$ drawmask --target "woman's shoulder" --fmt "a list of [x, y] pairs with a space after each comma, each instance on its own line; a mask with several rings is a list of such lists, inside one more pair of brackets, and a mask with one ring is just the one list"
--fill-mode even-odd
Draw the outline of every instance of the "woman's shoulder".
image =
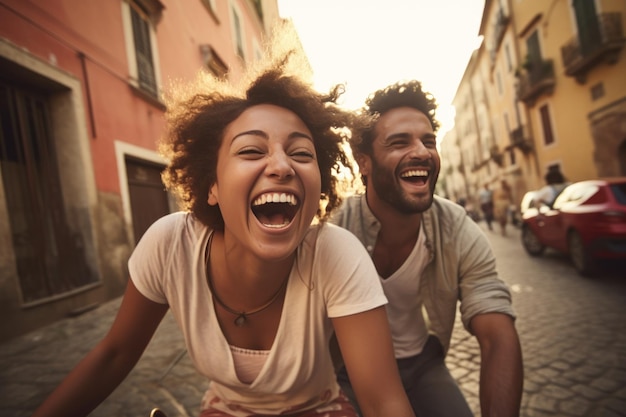
[[306, 235], [301, 247], [306, 252], [315, 253], [323, 259], [327, 259], [336, 256], [342, 257], [359, 256], [359, 251], [364, 249], [361, 243], [353, 233], [344, 228], [328, 222], [324, 222], [316, 225], [312, 225]]
[[346, 229], [333, 223], [326, 222], [315, 226], [318, 230], [318, 238], [322, 244], [331, 244], [336, 241], [343, 243], [349, 243], [353, 241], [359, 241], [353, 233]]
[[206, 227], [189, 212], [180, 211], [168, 214], [156, 220], [145, 232], [141, 240], [169, 241], [180, 236], [188, 236], [190, 237], [197, 236], [200, 231]]
[[167, 214], [155, 220], [151, 227], [171, 228], [186, 221], [187, 217], [192, 218], [190, 213], [182, 211], [179, 211]]

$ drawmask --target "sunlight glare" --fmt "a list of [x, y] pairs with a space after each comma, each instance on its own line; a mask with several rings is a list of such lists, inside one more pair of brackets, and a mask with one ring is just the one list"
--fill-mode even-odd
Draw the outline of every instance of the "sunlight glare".
[[432, 93], [439, 104], [437, 117], [442, 126], [438, 133], [439, 140], [454, 125], [454, 110], [451, 104], [472, 52], [480, 45], [479, 29], [485, 0], [440, 0], [436, 1], [418, 0], [385, 0], [384, 7], [378, 2], [364, 2], [360, 0], [278, 0], [280, 16], [292, 19], [313, 69], [316, 88], [326, 92], [334, 84], [343, 83], [347, 86], [340, 103], [347, 108], [354, 109], [361, 107], [368, 95], [378, 89], [401, 80], [417, 79], [422, 82], [424, 89]]

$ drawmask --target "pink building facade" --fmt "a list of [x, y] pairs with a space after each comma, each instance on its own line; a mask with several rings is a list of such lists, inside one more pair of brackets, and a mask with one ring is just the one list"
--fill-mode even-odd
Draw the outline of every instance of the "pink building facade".
[[156, 142], [165, 129], [163, 95], [171, 81], [192, 79], [201, 69], [233, 79], [240, 77], [246, 65], [260, 57], [266, 36], [279, 18], [277, 0], [113, 0], [96, 2], [79, 0], [0, 0], [0, 316], [0, 342], [73, 314], [77, 314], [122, 294], [128, 278], [126, 263], [138, 239], [153, 220], [177, 208], [160, 181], [160, 173], [166, 162], [156, 153]]

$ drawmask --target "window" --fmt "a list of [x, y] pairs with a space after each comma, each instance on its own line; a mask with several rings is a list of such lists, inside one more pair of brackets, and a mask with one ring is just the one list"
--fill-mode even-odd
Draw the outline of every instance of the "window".
[[200, 45], [200, 51], [204, 65], [204, 66], [216, 76], [220, 78], [226, 77], [228, 72], [228, 67], [211, 46], [207, 44], [202, 44], [204, 45]]
[[235, 44], [235, 48], [237, 55], [244, 59], [245, 59], [244, 46], [244, 41], [243, 30], [241, 22], [240, 15], [234, 5], [231, 6], [232, 26]]
[[591, 96], [594, 101], [598, 99], [603, 97], [605, 95], [604, 86], [602, 82], [600, 82], [591, 87]]
[[153, 58], [150, 42], [150, 26], [145, 14], [140, 11], [138, 7], [132, 7], [131, 12], [133, 35], [137, 65], [139, 86], [153, 95], [157, 95], [156, 83]]
[[544, 145], [549, 145], [555, 142], [552, 126], [548, 104], [542, 105], [539, 109], [544, 140]]
[[158, 97], [158, 71], [154, 38], [154, 23], [159, 19], [162, 7], [160, 2], [149, 0], [138, 0], [127, 3], [122, 2], [126, 38], [128, 59], [130, 68], [131, 81], [137, 88], [153, 97]]
[[624, 205], [626, 205], [626, 184], [622, 183], [618, 183], [610, 185], [610, 189], [613, 195], [619, 204]]
[[542, 57], [540, 45], [539, 40], [539, 34], [536, 29], [526, 40], [528, 54], [527, 52], [527, 65], [532, 65], [540, 63], [542, 61]]
[[602, 35], [597, 13], [595, 2], [586, 0], [573, 0], [572, 3], [575, 13], [578, 32], [578, 39], [581, 51], [583, 56], [587, 56], [600, 46], [602, 42]]
[[507, 44], [506, 44], [504, 49], [505, 51], [505, 55], [507, 67], [507, 69], [509, 73], [512, 72], [513, 68], [510, 51], [509, 45]]

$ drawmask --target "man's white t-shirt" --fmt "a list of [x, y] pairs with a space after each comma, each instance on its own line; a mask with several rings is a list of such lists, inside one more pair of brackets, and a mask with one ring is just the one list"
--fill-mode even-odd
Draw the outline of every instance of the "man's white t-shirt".
[[371, 259], [358, 239], [346, 230], [331, 224], [311, 227], [298, 249], [297, 257], [288, 280], [283, 310], [274, 343], [260, 372], [252, 383], [243, 383], [237, 376], [230, 347], [220, 328], [206, 279], [204, 264], [205, 247], [212, 231], [189, 214], [180, 212], [168, 215], [154, 223], [143, 236], [129, 260], [129, 268], [132, 281], [141, 293], [154, 302], [168, 304], [183, 334], [190, 357], [197, 369], [211, 381], [203, 403], [233, 415], [292, 413], [300, 409], [312, 409], [334, 400], [339, 393], [328, 345], [333, 330], [330, 318], [349, 315], [373, 309], [387, 303]]
[[421, 353], [428, 338], [428, 330], [422, 311], [422, 298], [419, 289], [422, 273], [427, 263], [428, 253], [426, 249], [424, 233], [421, 229], [413, 249], [403, 264], [391, 275], [387, 279], [380, 278], [386, 295], [389, 301], [386, 307], [392, 335], [395, 357], [399, 359], [415, 356]]

